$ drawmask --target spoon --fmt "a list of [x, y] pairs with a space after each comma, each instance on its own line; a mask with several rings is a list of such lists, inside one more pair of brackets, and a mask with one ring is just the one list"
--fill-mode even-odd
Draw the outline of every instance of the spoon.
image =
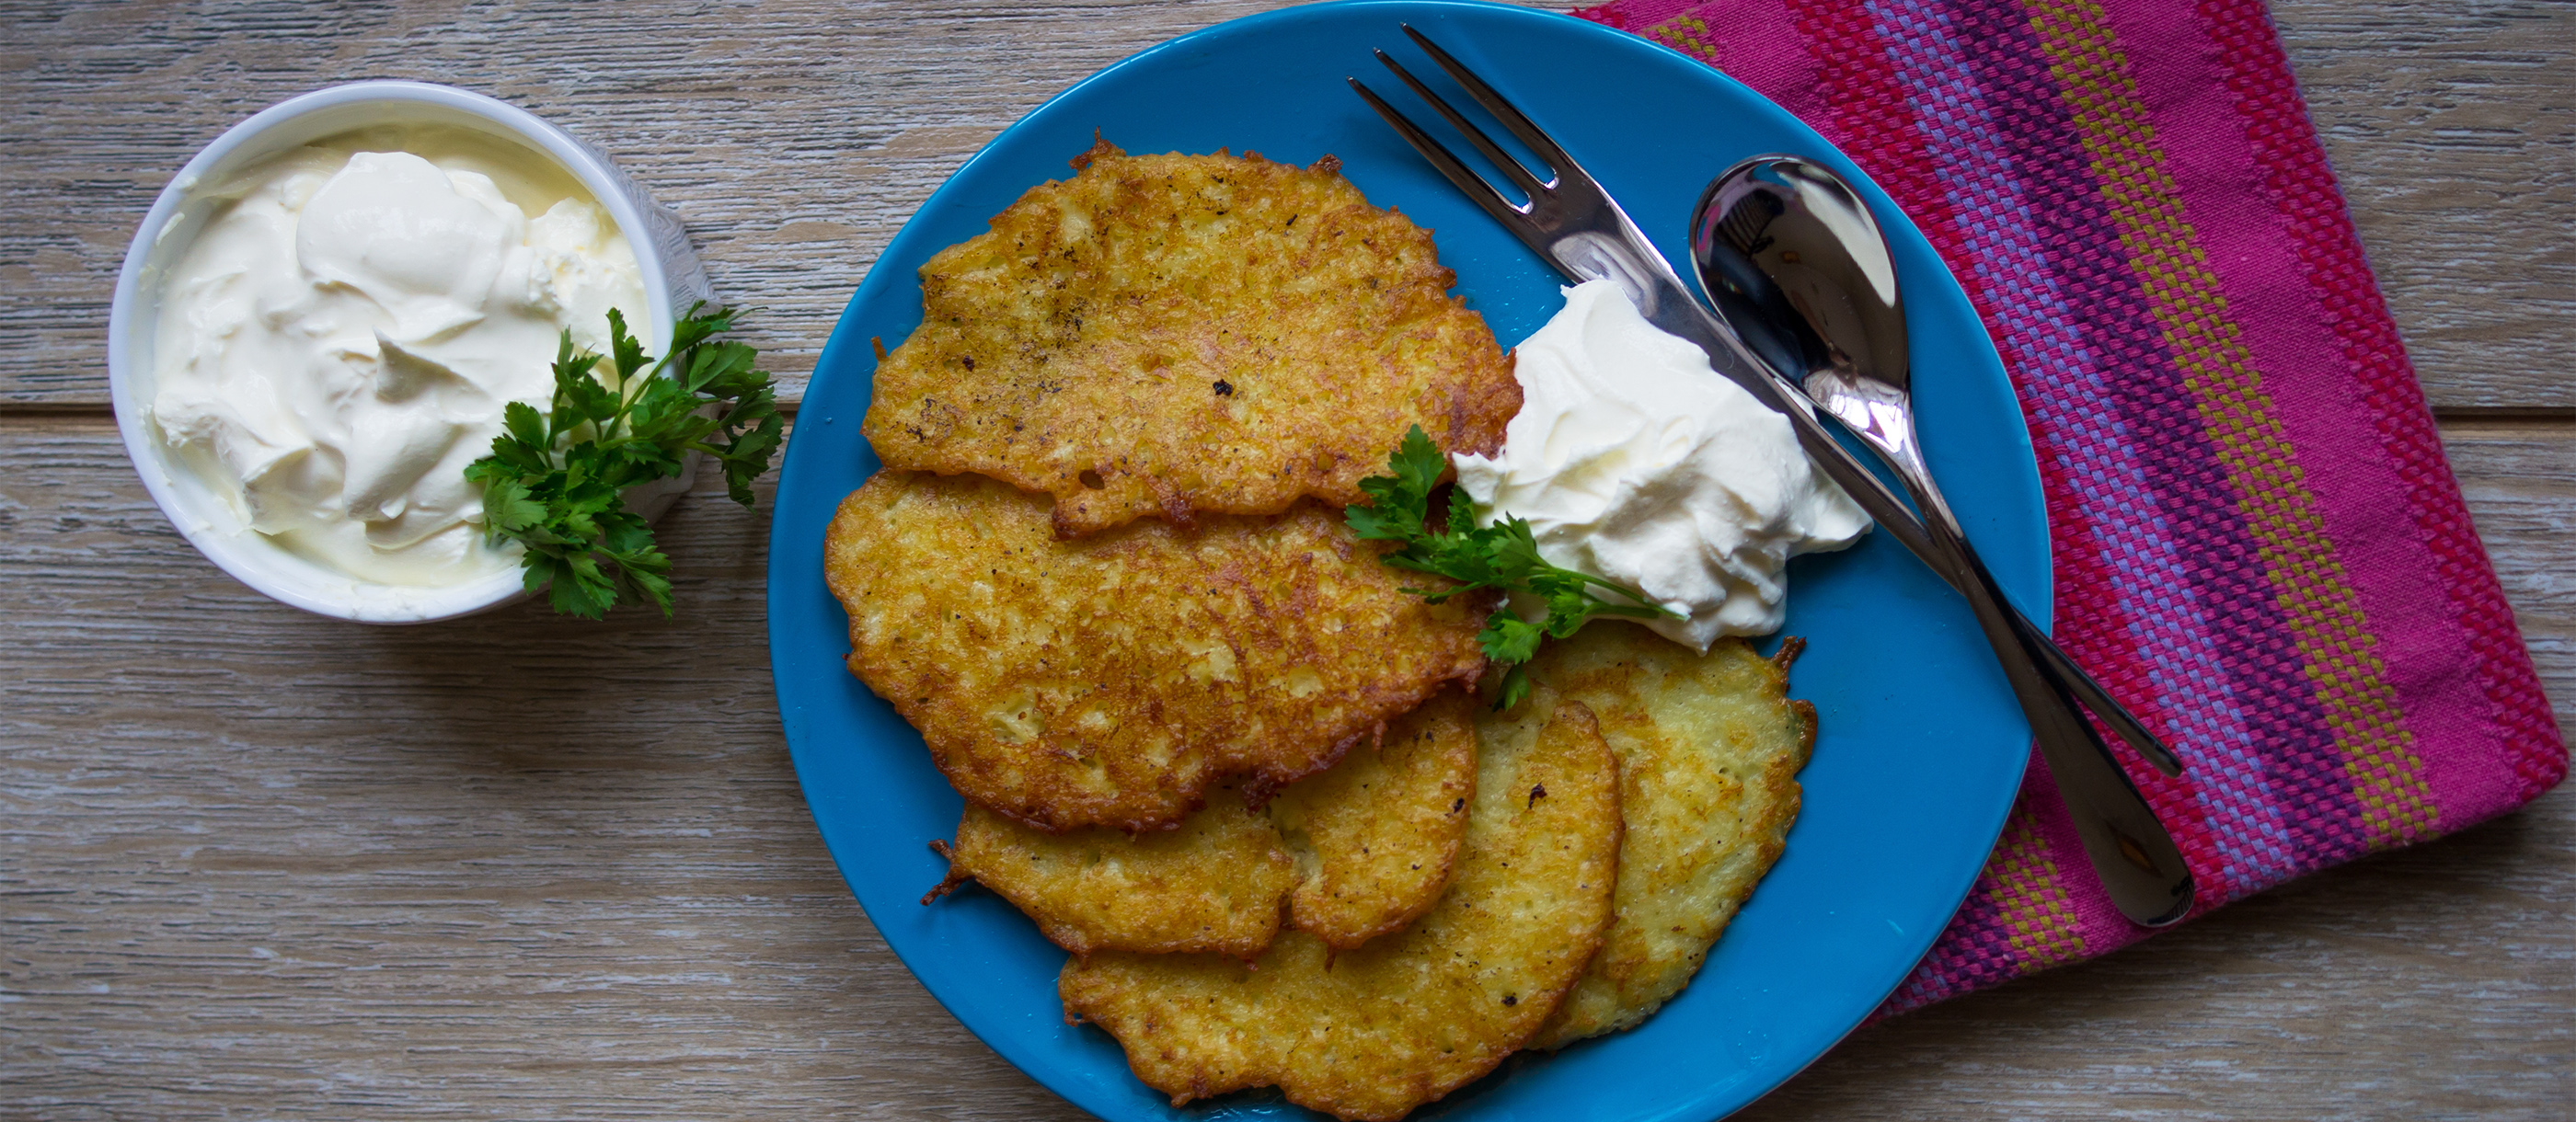
[[2007, 600], [1930, 476], [1911, 419], [1907, 337], [1892, 256], [1865, 204], [1832, 170], [1792, 156], [1763, 156], [1741, 162], [1711, 182], [1692, 218], [1691, 256], [1700, 288], [1750, 351], [1804, 391], [1890, 464], [1921, 512], [1930, 548], [1917, 554], [1966, 597], [2020, 702], [2094, 867], [2122, 914], [2143, 926], [2169, 925], [2189, 911], [2194, 881], [2170, 836], [2075, 703], [2076, 696], [2161, 770], [2178, 775], [2181, 761]]
[[[1704, 195], [1694, 226], [1693, 265], [1703, 291], [1753, 353], [1796, 381], [1802, 373], [1808, 395], [1886, 456], [1922, 509], [1964, 537], [1923, 461], [1910, 419], [1906, 330], [1891, 257], [1866, 207], [1832, 170], [1795, 157], [1771, 156], [1746, 160], [1720, 176]], [[2122, 704], [2111, 696], [2051, 638], [2015, 609], [2010, 618], [2024, 645], [2091, 711], [2165, 775], [2179, 775], [2182, 762]], [[1764, 238], [1770, 242], [1751, 254], [1742, 249]], [[1724, 228], [1727, 223], [1753, 230], [1749, 234]]]

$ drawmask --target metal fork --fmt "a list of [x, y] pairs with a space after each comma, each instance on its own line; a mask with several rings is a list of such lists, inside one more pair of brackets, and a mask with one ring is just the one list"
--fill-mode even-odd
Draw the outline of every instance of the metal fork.
[[2193, 879], [2171, 837], [2071, 698], [2065, 676], [2042, 671], [2014, 625], [2015, 613], [1984, 567], [1962, 564], [1958, 538], [1930, 528], [1828, 431], [1805, 393], [1757, 358], [1697, 300], [1634, 223], [1570, 154], [1477, 75], [1409, 24], [1404, 33], [1488, 112], [1552, 170], [1544, 182], [1381, 49], [1375, 57], [1473, 145], [1528, 201], [1515, 204], [1424, 130], [1354, 77], [1350, 86], [1457, 188], [1564, 274], [1577, 281], [1608, 279], [1621, 286], [1648, 322], [1703, 349], [1715, 370], [1788, 418], [1809, 456], [1890, 534], [1966, 597], [2030, 723], [2095, 869], [2119, 910], [2141, 926], [2162, 926], [2182, 919], [2195, 897]]

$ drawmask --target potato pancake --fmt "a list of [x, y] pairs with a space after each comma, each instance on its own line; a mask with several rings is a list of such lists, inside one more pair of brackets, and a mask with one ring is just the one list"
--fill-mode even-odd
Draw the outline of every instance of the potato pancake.
[[1622, 812], [1625, 825], [1616, 890], [1617, 918], [1590, 967], [1530, 1046], [1548, 1048], [1638, 1024], [1687, 984], [1729, 922], [1779, 856], [1802, 799], [1796, 776], [1811, 754], [1817, 724], [1811, 705], [1786, 698], [1788, 669], [1801, 644], [1793, 638], [1768, 660], [1741, 639], [1722, 639], [1702, 656], [1632, 624], [1603, 620], [1545, 648], [1531, 664], [1532, 676], [1589, 707], [1620, 763]]
[[1620, 833], [1617, 764], [1583, 705], [1544, 694], [1512, 713], [1479, 721], [1479, 776], [1457, 873], [1438, 905], [1405, 931], [1338, 954], [1303, 933], [1283, 932], [1253, 965], [1220, 956], [1107, 953], [1069, 960], [1058, 983], [1070, 1019], [1096, 1022], [1119, 1040], [1137, 1077], [1180, 1104], [1250, 1087], [1281, 1086], [1289, 1101], [1346, 1119], [1393, 1120], [1487, 1073], [1535, 1032], [1587, 964], [1610, 920]]
[[937, 765], [961, 794], [986, 808], [1048, 832], [1105, 825], [1133, 832], [1171, 827], [1198, 807], [1211, 784], [1238, 776], [1255, 802], [1320, 769], [1451, 682], [1473, 679], [1485, 663], [1476, 637], [1488, 599], [1467, 596], [1431, 606], [1402, 588], [1437, 581], [1381, 565], [1378, 545], [1352, 538], [1337, 513], [1309, 504], [1272, 518], [1210, 518], [1191, 531], [1152, 520], [1069, 543], [1053, 538], [1045, 499], [978, 476], [941, 477], [888, 470], [844, 500], [826, 538], [826, 582], [851, 617], [851, 670], [920, 731]]
[[1341, 765], [1284, 789], [1268, 808], [1299, 867], [1299, 879], [1289, 899], [1289, 925], [1339, 949], [1353, 949], [1376, 937], [1402, 929], [1435, 905], [1445, 890], [1464, 839], [1477, 773], [1476, 701], [1462, 690], [1444, 694], [1391, 727], [1379, 751], [1356, 748]]
[[979, 473], [1055, 496], [1054, 527], [1063, 537], [1093, 532], [1154, 513], [1186, 525], [1199, 513], [1273, 514], [1310, 495], [1338, 505], [1363, 501], [1356, 480], [1379, 471], [1410, 426], [1419, 424], [1446, 451], [1492, 453], [1522, 398], [1509, 361], [1480, 317], [1446, 292], [1455, 276], [1438, 264], [1431, 234], [1400, 215], [1370, 205], [1328, 156], [1309, 169], [1230, 154], [1128, 156], [1104, 141], [1075, 161], [1077, 176], [1037, 186], [991, 220], [989, 232], [944, 249], [921, 268], [924, 320], [877, 368], [863, 432], [888, 467], [944, 473]]
[[1448, 691], [1391, 724], [1382, 746], [1358, 745], [1330, 769], [1287, 786], [1262, 813], [1222, 786], [1175, 830], [1134, 834], [1099, 827], [1047, 834], [968, 804], [954, 846], [941, 847], [952, 868], [934, 896], [968, 879], [980, 882], [1025, 912], [1051, 940], [1070, 951], [1211, 952], [1249, 960], [1267, 947], [1283, 922], [1340, 949], [1401, 928], [1438, 902], [1464, 836], [1475, 776], [1474, 700], [1463, 691]]
[[952, 845], [932, 845], [951, 862], [949, 876], [922, 901], [926, 905], [968, 879], [981, 883], [1025, 913], [1052, 942], [1078, 955], [1108, 949], [1148, 952], [1207, 951], [1248, 959], [1269, 945], [1281, 925], [1281, 901], [1296, 887], [1296, 865], [1266, 813], [1249, 807], [1230, 783], [1212, 789], [1208, 805], [1184, 818], [1177, 829], [1134, 834], [1095, 826], [1049, 835], [968, 802]]

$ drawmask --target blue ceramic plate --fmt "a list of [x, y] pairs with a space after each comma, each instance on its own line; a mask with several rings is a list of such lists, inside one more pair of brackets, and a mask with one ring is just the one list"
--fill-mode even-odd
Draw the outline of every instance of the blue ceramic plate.
[[[1133, 1079], [1109, 1035], [1063, 1022], [1054, 982], [1064, 956], [998, 897], [969, 889], [928, 907], [918, 901], [945, 871], [924, 843], [951, 835], [962, 806], [908, 725], [845, 671], [846, 617], [822, 584], [822, 539], [837, 502], [878, 467], [860, 432], [874, 365], [871, 337], [898, 344], [921, 318], [916, 268], [936, 250], [983, 232], [985, 221], [1102, 135], [1132, 152], [1247, 150], [1301, 164], [1332, 153], [1365, 194], [1431, 228], [1462, 293], [1506, 343], [1525, 337], [1560, 306], [1558, 278], [1430, 170], [1343, 85], [1346, 74], [1383, 79], [1372, 46], [1417, 58], [1398, 27], [1410, 21], [1487, 77], [1591, 168], [1677, 263], [1688, 212], [1708, 177], [1744, 155], [1780, 150], [1824, 158], [1860, 185], [1892, 235], [1908, 302], [1922, 417], [1935, 469], [2002, 581], [2027, 610], [2048, 606], [2044, 515], [2026, 431], [1999, 361], [1964, 296], [1917, 231], [1825, 141], [1770, 103], [1703, 65], [1640, 39], [1556, 14], [1440, 0], [1369, 0], [1272, 12], [1192, 34], [1143, 52], [1068, 90], [998, 137], [936, 192], [886, 249], [830, 337], [803, 403], [777, 498], [769, 588], [772, 655], [783, 722], [807, 799], [838, 866], [886, 940], [949, 1011], [1006, 1058], [1076, 1104], [1109, 1119], [1307, 1118], [1267, 1091], [1177, 1109]], [[1796, 561], [1787, 631], [1811, 640], [1791, 685], [1818, 708], [1821, 732], [1786, 853], [1683, 994], [1639, 1029], [1544, 1056], [1522, 1055], [1415, 1117], [1547, 1120], [1713, 1119], [1746, 1104], [1817, 1058], [1872, 1010], [1925, 951], [1964, 895], [1997, 834], [2024, 765], [2028, 733], [1964, 606], [1897, 545], [1875, 534], [1854, 550]]]

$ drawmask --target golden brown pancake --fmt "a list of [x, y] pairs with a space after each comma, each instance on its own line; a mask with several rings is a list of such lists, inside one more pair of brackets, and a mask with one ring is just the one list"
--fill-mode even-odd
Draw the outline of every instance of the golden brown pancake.
[[1363, 501], [1356, 481], [1380, 470], [1410, 426], [1419, 425], [1446, 451], [1493, 452], [1522, 398], [1510, 364], [1480, 316], [1446, 293], [1454, 274], [1438, 264], [1430, 232], [1365, 200], [1329, 157], [1306, 169], [1244, 155], [1126, 155], [1104, 141], [1075, 161], [1079, 175], [1038, 186], [991, 220], [989, 232], [943, 250], [922, 267], [923, 324], [877, 367], [864, 433], [889, 468], [986, 475], [1055, 496], [1054, 529], [1069, 537], [1155, 514], [1185, 524], [1201, 513], [1276, 514], [1306, 495], [1339, 505]]
[[1365, 745], [1354, 749], [1341, 765], [1284, 789], [1269, 808], [1299, 866], [1299, 881], [1289, 900], [1289, 925], [1339, 949], [1355, 948], [1376, 937], [1401, 930], [1435, 905], [1445, 890], [1464, 840], [1477, 772], [1476, 702], [1467, 691], [1443, 694], [1390, 727], [1384, 746], [1372, 754]]
[[844, 500], [826, 538], [826, 582], [851, 616], [851, 669], [921, 733], [937, 765], [962, 794], [985, 808], [1048, 832], [1103, 825], [1131, 831], [1171, 828], [1199, 806], [1213, 783], [1239, 777], [1254, 801], [1325, 767], [1451, 682], [1472, 679], [1485, 662], [1475, 639], [1486, 600], [1466, 596], [1435, 606], [1401, 589], [1437, 581], [1382, 566], [1377, 545], [1352, 538], [1337, 513], [1309, 503], [1278, 517], [1208, 519], [1191, 531], [1153, 520], [1069, 543], [1052, 537], [1046, 499], [976, 476], [938, 477], [888, 470]]
[[1624, 834], [1616, 892], [1617, 918], [1589, 969], [1530, 1046], [1551, 1049], [1581, 1038], [1635, 1026], [1687, 985], [1728, 923], [1778, 857], [1801, 803], [1797, 774], [1811, 756], [1816, 724], [1812, 706], [1786, 698], [1787, 671], [1801, 644], [1793, 638], [1768, 660], [1741, 639], [1721, 639], [1703, 656], [1632, 624], [1603, 620], [1545, 648], [1531, 664], [1531, 676], [1590, 708], [1620, 763]]
[[1259, 812], [1225, 785], [1175, 830], [1130, 834], [1100, 827], [1046, 834], [968, 804], [954, 846], [942, 847], [952, 869], [934, 896], [968, 879], [979, 881], [1026, 913], [1050, 939], [1070, 951], [1213, 952], [1249, 960], [1268, 946], [1283, 921], [1337, 948], [1351, 948], [1404, 926], [1434, 905], [1445, 887], [1464, 834], [1475, 775], [1474, 700], [1463, 691], [1447, 691], [1390, 725], [1383, 745], [1360, 744], [1330, 769], [1292, 784]]
[[[1212, 788], [1208, 805], [1184, 818], [1176, 829], [1132, 833], [1094, 826], [1053, 834], [1035, 830], [968, 802], [953, 845], [932, 846], [951, 862], [948, 877], [923, 900], [926, 905], [968, 879], [980, 882], [1024, 912], [1051, 941], [1078, 955], [1113, 949], [1147, 952], [1205, 951], [1249, 959], [1269, 945], [1281, 925], [1282, 901], [1296, 886], [1296, 864], [1266, 813], [1250, 807], [1231, 783]], [[1366, 752], [1360, 748], [1344, 758], [1346, 763]]]
[[1099, 1024], [1121, 1042], [1135, 1075], [1179, 1104], [1250, 1087], [1279, 1085], [1291, 1102], [1347, 1119], [1394, 1120], [1488, 1072], [1536, 1031], [1591, 957], [1610, 920], [1620, 829], [1616, 762], [1580, 703], [1557, 704], [1544, 693], [1514, 713], [1480, 721], [1479, 773], [1464, 847], [1452, 885], [1437, 905], [1407, 930], [1339, 954], [1300, 932], [1282, 933], [1253, 965], [1216, 955], [1144, 955], [1110, 952], [1068, 961], [1058, 983], [1069, 1017]]

